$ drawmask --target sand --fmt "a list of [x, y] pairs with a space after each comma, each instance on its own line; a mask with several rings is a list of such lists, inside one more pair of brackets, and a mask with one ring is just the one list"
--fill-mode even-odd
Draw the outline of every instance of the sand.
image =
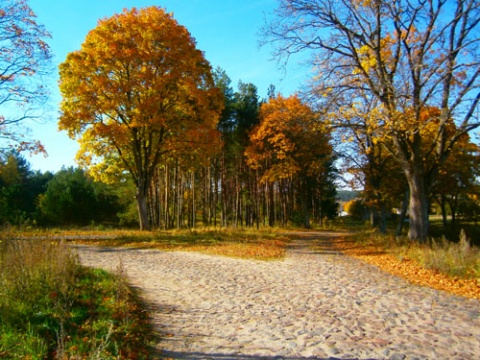
[[329, 239], [337, 234], [319, 232], [309, 235], [324, 242], [323, 251], [311, 251], [306, 240], [294, 240], [284, 260], [267, 262], [237, 259], [186, 252], [167, 252], [151, 249], [109, 248], [75, 245], [83, 265], [113, 270], [121, 263], [132, 286], [139, 288], [148, 304], [152, 321], [159, 336], [155, 358], [190, 359], [450, 359], [475, 359], [480, 357], [480, 301], [455, 296], [428, 288], [412, 285], [402, 279], [385, 273], [377, 268], [329, 249]]

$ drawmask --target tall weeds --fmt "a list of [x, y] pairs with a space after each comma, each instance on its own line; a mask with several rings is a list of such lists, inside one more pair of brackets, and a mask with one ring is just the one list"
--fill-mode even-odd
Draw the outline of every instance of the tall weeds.
[[2, 336], [0, 340], [0, 349], [7, 354], [11, 352], [17, 354], [19, 351], [22, 356], [33, 355], [39, 356], [52, 350], [52, 345], [60, 335], [63, 328], [63, 324], [73, 301], [73, 287], [77, 266], [77, 262], [75, 257], [62, 242], [55, 242], [24, 240], [15, 240], [3, 239], [0, 245], [0, 314], [2, 329]]
[[422, 261], [426, 267], [435, 269], [453, 276], [466, 277], [480, 277], [480, 250], [478, 247], [472, 246], [463, 229], [460, 234], [460, 239], [458, 243], [448, 241], [444, 237], [439, 240], [431, 239], [429, 246], [424, 252]]
[[120, 272], [116, 275], [109, 274], [101, 270], [87, 269], [80, 266], [76, 255], [63, 241], [37, 240], [17, 240], [1, 239], [0, 244], [0, 358], [63, 359], [116, 359], [129, 358], [133, 354], [139, 358], [148, 358], [148, 342], [151, 338], [148, 320], [140, 307], [137, 297], [128, 287]]
[[480, 249], [472, 244], [462, 229], [460, 236], [459, 243], [450, 241], [443, 237], [439, 239], [431, 238], [427, 243], [423, 244], [403, 238], [383, 237], [383, 240], [377, 239], [377, 243], [383, 243], [382, 246], [400, 259], [407, 258], [413, 259], [417, 261], [425, 267], [453, 277], [468, 278], [480, 278]]

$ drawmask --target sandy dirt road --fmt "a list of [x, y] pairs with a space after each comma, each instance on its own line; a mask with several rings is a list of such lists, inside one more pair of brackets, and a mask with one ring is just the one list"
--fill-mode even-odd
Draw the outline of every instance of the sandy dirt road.
[[[326, 232], [299, 234], [299, 239], [293, 241], [284, 260], [267, 262], [236, 259], [185, 252], [165, 252], [154, 250], [123, 248], [103, 248], [79, 245], [75, 246], [84, 265], [114, 270], [121, 262], [132, 285], [141, 289], [150, 309], [152, 320], [160, 337], [155, 358], [190, 359], [458, 359], [477, 359], [480, 355], [480, 302], [409, 284], [404, 280], [387, 274], [372, 266], [346, 256], [331, 249], [329, 239], [340, 234]], [[323, 245], [320, 250], [312, 251], [308, 244], [309, 238], [319, 240]]]

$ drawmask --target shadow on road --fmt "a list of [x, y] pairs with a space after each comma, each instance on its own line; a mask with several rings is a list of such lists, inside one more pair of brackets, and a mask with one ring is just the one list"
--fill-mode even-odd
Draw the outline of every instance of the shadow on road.
[[[194, 352], [164, 352], [156, 355], [154, 353], [154, 359], [167, 359], [184, 360], [188, 359], [203, 360], [209, 359], [207, 360], [308, 360], [306, 359], [315, 360], [342, 360], [348, 358], [327, 357], [329, 358], [321, 357], [294, 357], [272, 356], [253, 356], [236, 354], [232, 355], [226, 354], [210, 354]], [[359, 358], [350, 358], [349, 356], [348, 360], [354, 360]]]
[[332, 239], [348, 237], [349, 232], [331, 231], [291, 231], [286, 234], [293, 240], [287, 245], [287, 250], [290, 252], [300, 254], [334, 255], [339, 255], [342, 253], [337, 250], [333, 244]]

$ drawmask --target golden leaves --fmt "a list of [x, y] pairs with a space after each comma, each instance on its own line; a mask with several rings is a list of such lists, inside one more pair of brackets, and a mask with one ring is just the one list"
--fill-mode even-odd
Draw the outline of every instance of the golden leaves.
[[394, 56], [394, 48], [398, 45], [395, 38], [389, 34], [385, 34], [382, 38], [378, 40], [378, 43], [371, 43], [365, 44], [356, 50], [356, 54], [358, 58], [359, 66], [353, 69], [352, 74], [356, 75], [364, 73], [378, 74], [381, 72], [379, 68], [384, 68], [389, 71], [391, 71], [396, 62]]
[[440, 290], [447, 291], [454, 294], [472, 298], [480, 299], [480, 284], [477, 279], [461, 279], [456, 277], [452, 277], [442, 274], [435, 270], [427, 269], [417, 262], [409, 258], [404, 258], [401, 260], [397, 257], [388, 253], [381, 247], [373, 245], [363, 244], [362, 245], [354, 243], [354, 239], [344, 238], [336, 238], [332, 240], [336, 248], [348, 255], [362, 260], [373, 265], [377, 266], [382, 270], [391, 274], [402, 277], [414, 284], [422, 286], [428, 286]]
[[180, 148], [190, 148], [201, 147], [206, 140], [206, 136], [217, 137], [216, 126], [223, 103], [222, 95], [214, 86], [209, 64], [195, 45], [195, 41], [187, 30], [162, 9], [157, 7], [126, 10], [122, 13], [101, 20], [96, 28], [90, 31], [80, 50], [69, 54], [65, 62], [60, 65], [60, 88], [63, 96], [59, 128], [68, 131], [71, 137], [80, 135], [85, 162], [96, 157], [112, 158], [112, 151], [118, 155], [129, 171], [140, 171], [139, 166], [153, 168], [154, 163], [160, 161], [160, 154]]

